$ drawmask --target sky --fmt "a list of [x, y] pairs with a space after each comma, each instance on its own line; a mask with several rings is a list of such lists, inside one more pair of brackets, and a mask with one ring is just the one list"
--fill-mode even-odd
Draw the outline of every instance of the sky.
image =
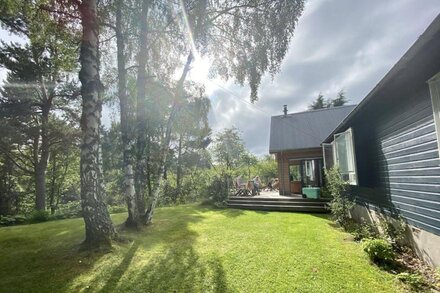
[[211, 126], [214, 132], [233, 125], [239, 129], [248, 149], [258, 155], [268, 154], [269, 144], [270, 116], [282, 114], [282, 108], [284, 104], [288, 105], [288, 112], [292, 113], [306, 110], [309, 104], [321, 93], [327, 98], [334, 98], [340, 90], [344, 88], [350, 104], [358, 104], [410, 47], [440, 12], [440, 0], [371, 0], [367, 1], [355, 0], [310, 0], [306, 4], [303, 14], [300, 18], [288, 52], [282, 64], [280, 73], [275, 76], [273, 81], [269, 75], [263, 79], [259, 92], [260, 99], [253, 105], [249, 103], [249, 88], [236, 86], [231, 83], [221, 84], [217, 80], [209, 91], [212, 107], [209, 117]]
[[[250, 151], [259, 156], [268, 154], [269, 142], [270, 116], [282, 114], [282, 108], [285, 103], [290, 113], [306, 110], [309, 104], [321, 93], [327, 98], [334, 98], [341, 89], [345, 91], [351, 105], [359, 103], [409, 48], [440, 12], [440, 0], [308, 0], [303, 13], [300, 18], [288, 52], [282, 64], [280, 72], [272, 79], [269, 75], [263, 78], [259, 91], [259, 100], [252, 105], [249, 101], [249, 89], [216, 79], [211, 81], [202, 75], [207, 72], [206, 63], [201, 62], [202, 66], [193, 68], [192, 77], [205, 84], [212, 106], [209, 116], [210, 124], [214, 134], [226, 127], [236, 126], [240, 131], [246, 146]], [[108, 125], [110, 120], [117, 116], [112, 108], [106, 106], [103, 111], [103, 122]], [[0, 39], [21, 41], [0, 29]], [[0, 84], [5, 75], [4, 70], [0, 70]]]

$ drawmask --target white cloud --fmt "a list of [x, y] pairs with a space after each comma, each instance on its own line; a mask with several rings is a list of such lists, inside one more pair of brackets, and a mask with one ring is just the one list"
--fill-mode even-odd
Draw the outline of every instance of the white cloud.
[[210, 122], [214, 130], [235, 125], [241, 130], [247, 146], [255, 153], [261, 155], [268, 153], [270, 116], [282, 114], [282, 104], [287, 104], [290, 112], [303, 111], [321, 91], [328, 98], [333, 98], [340, 89], [344, 88], [351, 103], [358, 103], [380, 80], [416, 40], [440, 11], [440, 2], [436, 0], [425, 0], [383, 1], [379, 0], [363, 1], [341, 0], [337, 1], [319, 0], [307, 1], [304, 13], [300, 20], [287, 55], [278, 74], [273, 81], [267, 76], [263, 79], [260, 89], [260, 100], [253, 106], [239, 100], [235, 96], [249, 100], [249, 90], [227, 83], [227, 91], [218, 88], [211, 96], [213, 105]]

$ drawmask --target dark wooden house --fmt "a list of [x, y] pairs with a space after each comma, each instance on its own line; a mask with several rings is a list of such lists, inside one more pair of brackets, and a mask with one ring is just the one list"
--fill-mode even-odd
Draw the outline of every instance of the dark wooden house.
[[325, 140], [323, 145], [326, 167], [337, 164], [345, 178], [350, 182], [352, 191], [358, 204], [354, 216], [359, 218], [370, 219], [384, 213], [402, 216], [410, 226], [412, 239], [420, 255], [433, 264], [440, 265], [440, 161], [439, 157], [440, 123], [440, 18], [439, 15], [407, 52], [363, 100], [331, 133]]
[[322, 187], [324, 182], [323, 169], [323, 156], [321, 147], [321, 143], [344, 118], [356, 107], [351, 105], [332, 108], [328, 108], [291, 114], [287, 114], [287, 109], [284, 115], [271, 117], [270, 140], [270, 153], [275, 154], [278, 165], [278, 174], [280, 182], [280, 195], [302, 194], [302, 187]]

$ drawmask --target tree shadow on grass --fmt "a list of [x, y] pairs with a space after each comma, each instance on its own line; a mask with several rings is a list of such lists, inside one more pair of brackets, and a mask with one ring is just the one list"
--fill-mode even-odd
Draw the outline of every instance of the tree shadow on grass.
[[241, 216], [245, 213], [245, 211], [240, 209], [222, 208], [218, 208], [214, 210], [216, 211], [216, 212], [224, 216], [229, 218], [233, 218]]
[[128, 292], [132, 291], [141, 292], [227, 292], [226, 275], [220, 260], [217, 256], [199, 256], [194, 246], [199, 234], [190, 228], [192, 224], [202, 221], [205, 217], [204, 212], [209, 211], [202, 208], [183, 207], [176, 210], [161, 210], [156, 216], [152, 225], [137, 233], [128, 231], [123, 235], [134, 240], [130, 247], [123, 253], [123, 257], [119, 264], [110, 268], [110, 273], [105, 276], [101, 275], [81, 286], [89, 284], [92, 286], [106, 278], [104, 286], [99, 291], [104, 292]]
[[122, 261], [113, 271], [109, 279], [104, 287], [103, 287], [101, 291], [104, 292], [110, 292], [112, 288], [115, 288], [117, 284], [125, 272], [129, 267], [132, 261], [135, 254], [139, 247], [139, 242], [133, 242], [130, 248], [125, 255]]
[[[149, 263], [142, 268], [132, 282], [130, 287], [135, 289], [135, 291], [150, 292], [228, 292], [227, 287], [226, 275], [220, 260], [218, 257], [212, 256], [201, 259], [194, 248], [191, 246], [182, 247], [177, 245], [168, 249], [163, 255], [159, 255], [151, 259]], [[123, 285], [114, 291], [124, 291]]]

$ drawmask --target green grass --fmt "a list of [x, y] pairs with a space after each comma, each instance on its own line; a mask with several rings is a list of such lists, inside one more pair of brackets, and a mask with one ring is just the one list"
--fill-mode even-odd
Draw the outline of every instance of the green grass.
[[[194, 205], [157, 209], [153, 225], [138, 233], [123, 232], [124, 236], [133, 240], [131, 243], [115, 244], [112, 252], [105, 254], [89, 254], [77, 252], [83, 236], [83, 219], [63, 220], [30, 225], [0, 228], [0, 292], [7, 292], [214, 292], [401, 292], [402, 288], [393, 276], [370, 264], [360, 245], [350, 240], [350, 235], [335, 228], [325, 215], [317, 215], [293, 213], [271, 213], [235, 210], [215, 210]], [[125, 218], [125, 214], [117, 214], [112, 216], [114, 223], [121, 224]]]

